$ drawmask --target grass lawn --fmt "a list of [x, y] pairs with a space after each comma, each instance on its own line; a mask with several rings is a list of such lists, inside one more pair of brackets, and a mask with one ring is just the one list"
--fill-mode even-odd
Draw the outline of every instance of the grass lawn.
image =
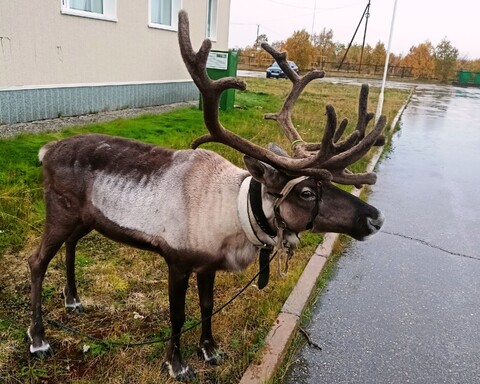
[[[86, 312], [80, 315], [65, 312], [60, 294], [65, 282], [65, 257], [62, 249], [51, 263], [44, 282], [43, 303], [47, 338], [56, 353], [54, 357], [46, 360], [30, 359], [25, 333], [29, 323], [29, 273], [26, 260], [39, 243], [45, 212], [42, 197], [41, 172], [37, 157], [38, 149], [47, 142], [85, 132], [95, 132], [132, 138], [172, 148], [188, 148], [193, 139], [205, 133], [201, 112], [193, 107], [156, 115], [145, 115], [132, 119], [121, 119], [106, 123], [70, 128], [60, 132], [20, 136], [0, 141], [0, 340], [0, 383], [144, 383], [173, 382], [162, 367], [165, 345], [161, 343], [134, 348], [107, 348], [84, 337], [52, 326], [47, 320], [59, 321], [97, 338], [136, 342], [155, 336], [169, 336], [169, 322], [166, 264], [161, 257], [112, 242], [95, 233], [90, 234], [79, 244], [77, 254], [77, 284]], [[196, 346], [199, 336], [198, 327], [182, 337], [185, 360], [198, 372], [198, 383], [237, 383], [247, 366], [258, 357], [265, 336], [322, 236], [304, 233], [300, 247], [291, 261], [288, 276], [277, 276], [275, 265], [268, 287], [261, 291], [252, 286], [237, 300], [214, 318], [213, 325], [217, 341], [227, 356], [224, 364], [218, 367], [207, 366], [196, 359]], [[289, 81], [247, 78], [247, 91], [236, 94], [236, 111], [220, 114], [223, 125], [238, 134], [263, 146], [273, 141], [289, 149], [289, 145], [273, 121], [263, 120], [263, 113], [278, 111], [290, 87]], [[325, 124], [325, 104], [335, 105], [339, 119], [347, 116], [351, 130], [355, 127], [359, 87], [336, 85], [316, 81], [308, 86], [295, 108], [293, 120], [303, 138], [308, 141], [319, 141]], [[216, 308], [227, 301], [257, 272], [259, 266], [253, 265], [243, 272], [235, 274], [222, 272], [218, 274], [215, 291]], [[406, 91], [386, 89], [384, 111], [390, 122], [408, 96]], [[187, 297], [187, 326], [200, 319], [194, 276]], [[243, 166], [242, 155], [222, 145], [210, 144], [202, 146], [215, 150], [239, 166]], [[369, 110], [374, 112], [379, 89], [371, 89]], [[367, 163], [363, 160], [355, 168], [361, 169]]]

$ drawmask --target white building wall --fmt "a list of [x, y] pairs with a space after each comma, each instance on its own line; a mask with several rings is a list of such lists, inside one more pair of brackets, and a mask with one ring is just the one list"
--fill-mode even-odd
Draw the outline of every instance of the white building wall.
[[[109, 21], [63, 14], [61, 12], [61, 0], [0, 0], [0, 88], [23, 86], [137, 82], [149, 82], [173, 80], [186, 80], [190, 78], [182, 62], [178, 47], [177, 32], [148, 27], [148, 0], [117, 0], [117, 21]], [[207, 0], [182, 0], [182, 6], [189, 14], [193, 47], [199, 47], [206, 34]], [[228, 44], [228, 29], [230, 6], [230, 0], [218, 0], [218, 37], [212, 49], [227, 50]]]
[[[115, 2], [117, 11], [115, 21], [110, 21], [70, 15], [61, 13], [63, 0], [0, 0], [0, 125], [5, 124], [99, 112], [99, 111], [167, 104], [187, 101], [198, 100], [198, 92], [189, 75], [180, 56], [176, 31], [148, 27], [148, 0], [109, 0]], [[181, 0], [181, 7], [189, 13], [191, 38], [195, 51], [199, 48], [206, 35], [207, 11], [207, 0]], [[230, 7], [230, 0], [218, 0], [218, 12], [217, 37], [213, 43], [213, 50], [227, 50]]]

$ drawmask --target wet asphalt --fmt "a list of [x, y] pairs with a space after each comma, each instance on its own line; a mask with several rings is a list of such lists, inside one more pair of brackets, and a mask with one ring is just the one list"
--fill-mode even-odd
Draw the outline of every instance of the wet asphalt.
[[334, 276], [317, 302], [310, 322], [306, 329], [322, 351], [305, 346], [295, 358], [284, 383], [480, 383], [480, 89], [436, 86], [419, 86], [402, 117], [401, 130], [394, 136], [393, 149], [378, 167], [378, 182], [372, 189], [369, 202], [382, 210], [387, 219], [381, 232], [366, 242], [352, 242], [338, 262]]

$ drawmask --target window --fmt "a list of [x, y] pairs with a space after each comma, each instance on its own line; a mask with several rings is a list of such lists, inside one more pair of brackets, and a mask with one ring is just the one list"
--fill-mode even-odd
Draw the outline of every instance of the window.
[[61, 13], [71, 15], [106, 20], [113, 21], [117, 21], [116, 14], [116, 0], [61, 0]]
[[207, 38], [214, 40], [216, 40], [217, 36], [217, 4], [218, 0], [208, 0], [207, 19], [207, 34], [206, 32]]
[[181, 8], [181, 0], [149, 0], [149, 26], [155, 28], [167, 29], [168, 30], [177, 31], [178, 27], [178, 22], [177, 15]]
[[70, 8], [99, 14], [103, 14], [103, 0], [69, 0]]

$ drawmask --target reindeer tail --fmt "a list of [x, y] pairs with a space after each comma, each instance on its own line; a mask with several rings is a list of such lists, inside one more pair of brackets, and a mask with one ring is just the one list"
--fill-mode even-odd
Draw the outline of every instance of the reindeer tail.
[[38, 156], [40, 163], [44, 162], [43, 161], [44, 156], [45, 156], [49, 149], [57, 143], [57, 141], [53, 141], [48, 143], [42, 147], [41, 147], [39, 151]]

